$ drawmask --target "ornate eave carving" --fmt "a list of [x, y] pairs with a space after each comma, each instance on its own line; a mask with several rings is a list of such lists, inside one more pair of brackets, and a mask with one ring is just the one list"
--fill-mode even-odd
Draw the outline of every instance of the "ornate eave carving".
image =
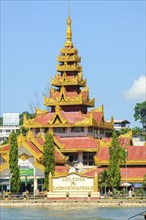
[[17, 138], [18, 146], [22, 145], [25, 141], [25, 138], [21, 132], [20, 134]]
[[35, 110], [37, 115], [41, 114], [42, 115], [46, 114], [47, 113], [49, 112], [46, 110], [42, 110], [36, 107]]
[[64, 86], [63, 85], [60, 91], [60, 93], [58, 97], [52, 98], [51, 97], [47, 98], [45, 95], [44, 100], [44, 105], [48, 106], [65, 105], [84, 105], [92, 107], [94, 106], [95, 99], [90, 100], [89, 101], [87, 96], [87, 100], [84, 100], [83, 95], [82, 97], [82, 93], [81, 93], [75, 97], [73, 97], [67, 96], [66, 91]]
[[26, 128], [39, 127], [40, 127], [40, 124], [34, 121], [34, 119], [28, 119], [26, 118], [26, 114], [24, 114], [23, 117], [23, 126]]
[[71, 48], [65, 47], [67, 48], [61, 48], [60, 50], [60, 54], [78, 54], [78, 50], [75, 48]]
[[25, 153], [24, 153], [20, 155], [19, 154], [19, 158], [23, 160], [24, 161], [30, 158], [33, 158], [33, 156], [28, 155]]
[[132, 130], [131, 130], [125, 134], [120, 135], [119, 138], [128, 138], [132, 139]]
[[72, 77], [71, 79], [67, 76], [65, 72], [64, 72], [63, 76], [61, 76], [57, 74], [56, 75], [54, 79], [51, 79], [51, 85], [54, 86], [65, 86], [69, 85], [74, 86], [72, 85], [86, 86], [86, 79], [84, 79], [82, 78], [80, 73], [76, 76]]
[[60, 112], [61, 109], [59, 105], [58, 104], [55, 108], [55, 113], [52, 119], [53, 120], [51, 120], [47, 122], [51, 125], [56, 124], [56, 125], [65, 124], [67, 123], [67, 119], [65, 117], [64, 119]]
[[93, 124], [93, 116], [91, 113], [89, 117], [84, 116], [82, 120], [81, 121], [74, 124], [74, 126], [92, 126]]
[[70, 55], [66, 54], [65, 55], [57, 56], [57, 61], [60, 62], [80, 62], [81, 60], [81, 58], [75, 54], [74, 55]]
[[74, 63], [75, 64], [71, 65], [66, 64], [61, 66], [62, 65], [56, 64], [56, 68], [58, 72], [71, 71], [83, 72], [82, 71], [82, 67], [78, 65], [77, 65]]

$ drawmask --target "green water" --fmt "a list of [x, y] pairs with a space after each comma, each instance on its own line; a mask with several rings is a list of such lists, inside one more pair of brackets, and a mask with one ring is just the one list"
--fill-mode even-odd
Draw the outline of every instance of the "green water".
[[[24, 207], [26, 208], [1, 208], [0, 213], [0, 220], [91, 220], [126, 220], [132, 216], [133, 216], [146, 210], [143, 208], [134, 208], [105, 208], [72, 208], [74, 209], [69, 208], [69, 209], [65, 208], [65, 209], [58, 208], [53, 209], [49, 208], [43, 208], [37, 207], [33, 208], [27, 207], [29, 208]], [[142, 216], [138, 216], [132, 219], [135, 220], [141, 220], [145, 218]]]

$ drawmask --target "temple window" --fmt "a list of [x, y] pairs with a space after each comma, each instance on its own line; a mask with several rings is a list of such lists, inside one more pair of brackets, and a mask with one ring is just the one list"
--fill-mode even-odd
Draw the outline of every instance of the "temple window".
[[98, 128], [94, 128], [94, 133], [97, 134], [98, 134]]
[[94, 165], [94, 159], [95, 153], [91, 152], [84, 152], [83, 155], [83, 165], [88, 165], [90, 166]]
[[92, 127], [88, 127], [88, 132], [91, 133], [92, 133], [93, 129]]
[[55, 127], [57, 128], [53, 128], [54, 133], [66, 133], [66, 128], [62, 127]]
[[84, 127], [72, 127], [71, 130], [71, 132], [84, 132]]
[[38, 179], [37, 182], [38, 183], [37, 187], [40, 192], [44, 190], [44, 179]]
[[44, 129], [46, 134], [48, 132], [48, 128], [47, 128]]
[[40, 129], [38, 128], [35, 129], [35, 134], [38, 134], [40, 131]]
[[4, 162], [4, 160], [2, 156], [0, 156], [0, 164], [3, 164]]
[[100, 129], [100, 134], [104, 134], [104, 129]]
[[69, 157], [68, 161], [70, 165], [74, 165], [73, 164], [78, 162], [78, 153], [66, 153], [65, 155]]

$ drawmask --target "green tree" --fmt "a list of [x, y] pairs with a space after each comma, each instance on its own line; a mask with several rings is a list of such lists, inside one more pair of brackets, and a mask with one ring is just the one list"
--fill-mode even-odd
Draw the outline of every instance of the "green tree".
[[109, 168], [108, 166], [109, 172], [109, 180], [110, 178], [109, 182], [112, 189], [115, 187], [119, 187], [121, 180], [120, 168], [120, 164], [124, 163], [125, 159], [125, 150], [121, 147], [120, 146], [118, 142], [118, 138], [116, 133], [114, 130], [112, 137], [112, 142], [110, 147], [109, 148]]
[[19, 168], [18, 163], [18, 149], [17, 136], [15, 132], [12, 132], [10, 135], [10, 142], [9, 159], [9, 166], [11, 177], [10, 186], [12, 187], [10, 187], [12, 192], [18, 192], [20, 190], [20, 186], [21, 184]]
[[142, 130], [142, 129], [138, 127], [134, 127], [133, 129], [132, 127], [132, 132], [133, 136], [139, 136], [141, 134]]
[[146, 131], [146, 101], [145, 101], [141, 103], [137, 103], [134, 109], [135, 113], [134, 115], [135, 121], [139, 120], [140, 122], [141, 124], [142, 122], [143, 130]]
[[145, 191], [146, 189], [146, 173], [143, 178], [142, 187]]
[[109, 170], [108, 169], [104, 169], [103, 171], [99, 173], [98, 177], [99, 185], [100, 188], [104, 188], [104, 192], [106, 196], [107, 191], [107, 187], [110, 185], [109, 182]]
[[45, 177], [44, 182], [44, 189], [47, 190], [49, 186], [49, 175], [50, 171], [53, 177], [54, 174], [55, 166], [55, 151], [53, 135], [51, 133], [47, 132], [45, 139], [43, 154], [43, 164], [45, 168], [44, 173]]
[[1, 145], [4, 145], [8, 143], [8, 140], [4, 140]]
[[122, 135], [127, 133], [132, 129], [128, 128], [122, 128], [121, 130], [117, 132], [118, 135]]
[[23, 113], [19, 115], [19, 121], [20, 129], [18, 133], [19, 135], [21, 133], [25, 136], [27, 133], [29, 129], [24, 127], [23, 124], [23, 115], [25, 114], [27, 119], [31, 119], [35, 118], [36, 114], [32, 114], [26, 111], [24, 112]]
[[0, 126], [3, 126], [3, 117], [0, 117]]

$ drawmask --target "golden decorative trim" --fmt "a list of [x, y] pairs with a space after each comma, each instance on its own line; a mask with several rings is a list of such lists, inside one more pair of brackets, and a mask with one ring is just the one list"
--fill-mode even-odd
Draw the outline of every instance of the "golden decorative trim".
[[34, 126], [37, 127], [39, 127], [39, 123], [35, 122], [34, 123], [34, 119], [35, 119], [37, 118], [31, 119], [27, 119], [26, 114], [23, 114], [23, 126], [26, 128], [30, 128]]
[[36, 107], [35, 110], [36, 114], [38, 115], [39, 114], [43, 115], [49, 112], [46, 110], [42, 110]]
[[20, 134], [17, 138], [18, 146], [22, 144], [24, 141], [25, 143], [25, 138], [23, 134], [21, 132]]
[[48, 123], [52, 125], [54, 124], [58, 125], [62, 124], [66, 124], [67, 120], [66, 118], [63, 118], [60, 112], [61, 108], [59, 105], [56, 105], [55, 109], [55, 113], [52, 119], [47, 121], [49, 122]]
[[29, 140], [31, 140], [34, 136], [33, 132], [30, 130], [29, 130], [26, 135], [26, 139]]
[[64, 54], [66, 55], [63, 55], [57, 56], [57, 61], [60, 62], [69, 62], [67, 61], [71, 62], [69, 61], [76, 62], [81, 62], [81, 58], [77, 55], [76, 54], [70, 55]]
[[132, 130], [131, 130], [125, 134], [120, 135], [119, 138], [128, 138], [132, 139]]
[[102, 105], [98, 107], [91, 110], [90, 112], [104, 112], [104, 106]]
[[33, 157], [25, 153], [24, 153], [20, 155], [19, 154], [19, 158], [23, 160], [24, 161], [30, 158], [34, 158]]
[[0, 173], [9, 168], [9, 164], [8, 161], [0, 165]]
[[61, 76], [57, 74], [56, 75], [54, 79], [51, 79], [51, 85], [54, 86], [60, 86], [73, 85], [86, 86], [86, 79], [82, 79], [82, 73], [78, 73], [78, 75], [76, 76], [74, 76], [71, 78], [68, 77], [64, 71], [63, 76]]
[[82, 71], [82, 67], [78, 65], [76, 65], [75, 63], [72, 65], [65, 64], [61, 66], [62, 65], [56, 64], [56, 68], [58, 72], [61, 72], [64, 71], [62, 72], [67, 71], [74, 71], [81, 72]]
[[78, 50], [77, 49], [73, 47], [74, 48], [67, 47], [65, 48], [61, 48], [60, 51], [61, 54], [78, 54]]
[[54, 141], [54, 142], [57, 146], [59, 149], [63, 149], [64, 148], [64, 144], [60, 143], [58, 139], [57, 139], [55, 135], [53, 135]]

